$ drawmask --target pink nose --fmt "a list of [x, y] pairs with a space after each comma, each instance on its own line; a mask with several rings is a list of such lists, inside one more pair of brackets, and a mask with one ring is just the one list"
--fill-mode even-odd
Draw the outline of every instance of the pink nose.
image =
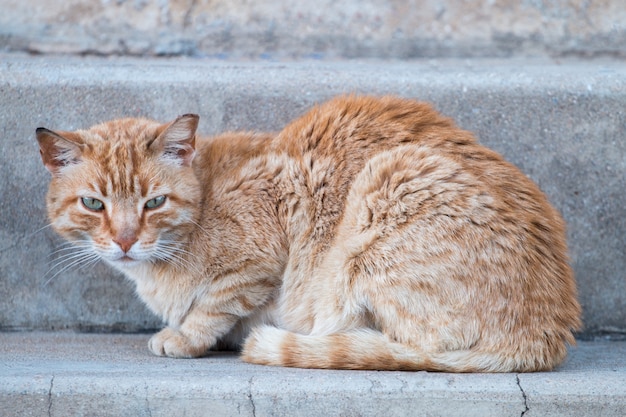
[[119, 237], [115, 239], [112, 241], [119, 245], [119, 246], [125, 254], [126, 253], [130, 250], [133, 245], [133, 244], [137, 242], [137, 237], [133, 235], [134, 236], [127, 236]]

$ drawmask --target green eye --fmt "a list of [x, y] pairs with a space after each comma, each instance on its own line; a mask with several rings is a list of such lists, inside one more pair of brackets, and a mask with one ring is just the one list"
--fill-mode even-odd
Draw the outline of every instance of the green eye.
[[82, 204], [87, 208], [94, 211], [100, 211], [104, 209], [104, 203], [98, 199], [86, 197], [82, 197], [84, 198], [81, 198]]
[[165, 196], [159, 196], [150, 200], [145, 204], [145, 208], [148, 209], [152, 209], [156, 208], [160, 206], [165, 202], [166, 198]]

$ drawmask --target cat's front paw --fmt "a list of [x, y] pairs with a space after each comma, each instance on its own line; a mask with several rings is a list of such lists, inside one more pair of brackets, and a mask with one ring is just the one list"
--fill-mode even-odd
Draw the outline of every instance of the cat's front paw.
[[204, 344], [198, 344], [180, 332], [169, 327], [164, 329], [152, 336], [149, 342], [149, 348], [155, 355], [162, 356], [166, 356], [176, 358], [190, 358], [199, 357], [205, 355], [208, 349]]

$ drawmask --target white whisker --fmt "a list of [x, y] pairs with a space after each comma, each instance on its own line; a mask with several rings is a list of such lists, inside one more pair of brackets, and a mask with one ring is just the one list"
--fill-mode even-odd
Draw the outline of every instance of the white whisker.
[[192, 264], [188, 260], [174, 252], [172, 249], [163, 248], [162, 250], [157, 251], [156, 255], [160, 259], [174, 265], [179, 267], [183, 267], [187, 266], [191, 267]]
[[193, 224], [199, 228], [201, 230], [207, 234], [209, 233], [205, 228], [195, 221], [193, 220], [189, 220], [189, 222]]
[[195, 254], [182, 248], [178, 245], [169, 243], [160, 243], [160, 245], [159, 246], [167, 250], [169, 250], [173, 252], [180, 253], [187, 255], [191, 257], [196, 258]]
[[101, 257], [94, 254], [96, 256], [90, 256], [92, 257], [88, 258], [86, 263], [80, 266], [88, 269], [89, 268], [101, 261]]
[[56, 256], [44, 277], [50, 274], [57, 269], [55, 273], [42, 284], [42, 288], [46, 286], [55, 278], [64, 272], [76, 267], [80, 267], [91, 266], [100, 260], [100, 256], [92, 250], [92, 243], [86, 240], [80, 240], [82, 241], [66, 242], [60, 245], [60, 247], [53, 251], [49, 256]]
[[85, 243], [72, 243], [63, 245], [52, 252], [48, 255], [51, 257], [58, 255], [64, 252], [75, 251], [76, 249], [83, 250], [91, 248], [91, 243], [87, 241], [83, 242]]
[[41, 232], [48, 228], [52, 227], [52, 224], [48, 224], [44, 226], [25, 236], [26, 239], [28, 239]]
[[198, 258], [194, 254], [182, 248], [178, 242], [163, 240], [165, 241], [160, 241], [155, 252], [155, 258], [165, 262], [176, 268], [184, 270], [189, 270], [199, 275], [203, 273], [198, 269], [197, 265], [193, 260]]
[[52, 270], [61, 265], [67, 262], [68, 262], [90, 255], [90, 253], [86, 251], [80, 251], [78, 252], [72, 252], [59, 257], [55, 259], [55, 263], [49, 268]]

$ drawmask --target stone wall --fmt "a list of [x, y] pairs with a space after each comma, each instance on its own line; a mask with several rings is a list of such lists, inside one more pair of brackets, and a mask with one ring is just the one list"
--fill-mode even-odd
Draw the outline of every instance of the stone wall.
[[67, 0], [60, 2], [45, 0], [0, 0], [0, 51], [24, 51], [37, 54], [60, 53], [91, 55], [177, 56], [182, 55], [227, 58], [279, 59], [300, 58], [328, 59], [335, 58], [391, 58], [446, 57], [575, 56], [590, 57], [601, 56], [626, 57], [626, 2], [622, 0], [562, 0], [552, 1], [530, 0], [387, 0], [316, 1], [274, 0]]

